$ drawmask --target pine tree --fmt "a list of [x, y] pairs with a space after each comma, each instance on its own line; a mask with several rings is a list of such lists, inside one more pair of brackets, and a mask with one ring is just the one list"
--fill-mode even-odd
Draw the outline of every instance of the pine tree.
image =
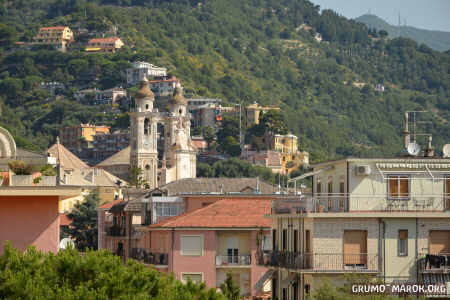
[[64, 233], [72, 237], [75, 241], [75, 245], [79, 250], [84, 251], [88, 248], [93, 249], [97, 249], [98, 228], [97, 227], [97, 213], [96, 209], [98, 205], [99, 201], [98, 191], [95, 190], [86, 196], [84, 201], [75, 205], [72, 211], [66, 216], [72, 220], [72, 224], [68, 228], [62, 229]]

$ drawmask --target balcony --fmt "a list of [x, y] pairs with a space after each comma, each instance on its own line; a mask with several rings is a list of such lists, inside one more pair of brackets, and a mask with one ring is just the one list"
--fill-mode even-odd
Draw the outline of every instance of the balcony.
[[251, 255], [231, 255], [233, 256], [225, 255], [217, 255], [216, 258], [216, 266], [220, 267], [233, 266], [247, 266], [251, 265]]
[[168, 265], [168, 253], [152, 252], [145, 250], [147, 249], [137, 248], [132, 248], [131, 254], [130, 257], [134, 259], [147, 264], [158, 265]]
[[294, 270], [302, 270], [306, 272], [357, 272], [374, 273], [378, 272], [378, 254], [369, 254], [365, 253], [357, 254], [344, 254], [335, 253], [331, 254], [327, 253], [303, 253], [284, 251], [266, 251], [258, 256], [258, 264], [263, 266], [284, 268]]
[[450, 273], [450, 253], [430, 254], [423, 253], [418, 255], [420, 258], [417, 261], [419, 272], [424, 273]]
[[322, 196], [303, 194], [305, 195], [289, 195], [272, 201], [272, 214], [291, 214], [314, 213], [325, 213], [356, 212], [374, 212], [417, 211], [442, 212], [450, 209], [450, 201], [446, 201], [444, 194], [424, 195], [411, 195], [401, 198], [391, 198], [386, 195], [361, 195], [339, 194], [325, 194]]
[[120, 237], [124, 237], [126, 235], [126, 231], [125, 227], [116, 226], [106, 227], [106, 232], [108, 236]]

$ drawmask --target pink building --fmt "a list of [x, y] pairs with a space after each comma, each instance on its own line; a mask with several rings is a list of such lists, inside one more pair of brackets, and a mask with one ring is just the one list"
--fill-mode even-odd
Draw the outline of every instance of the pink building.
[[28, 246], [34, 246], [39, 250], [45, 252], [58, 252], [60, 239], [60, 217], [58, 211], [58, 202], [65, 197], [72, 197], [81, 191], [73, 187], [51, 186], [42, 187], [32, 186], [2, 186], [0, 189], [0, 254], [4, 253], [3, 252], [5, 241], [10, 241], [13, 247], [22, 250], [26, 250]]
[[[271, 290], [270, 282], [264, 274], [269, 271], [265, 268], [257, 265], [257, 255], [263, 250], [271, 249], [272, 244], [270, 240], [270, 220], [263, 216], [271, 213], [271, 200], [254, 198], [255, 199], [224, 199], [182, 215], [167, 219], [139, 230], [148, 233], [149, 239], [140, 245], [145, 249], [136, 248], [132, 250], [137, 258], [154, 265], [162, 271], [173, 272], [177, 279], [185, 282], [189, 276], [195, 282], [204, 281], [209, 288], [218, 288], [224, 282], [227, 273], [230, 272], [235, 282], [239, 284], [242, 296], [260, 296]], [[140, 258], [140, 253], [145, 250], [146, 255]]]

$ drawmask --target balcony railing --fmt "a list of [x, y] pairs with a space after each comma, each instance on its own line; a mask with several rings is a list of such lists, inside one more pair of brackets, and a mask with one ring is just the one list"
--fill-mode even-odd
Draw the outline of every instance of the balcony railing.
[[230, 256], [226, 255], [217, 255], [216, 258], [216, 266], [239, 266], [250, 265], [251, 263], [251, 255], [234, 255]]
[[168, 265], [168, 253], [152, 252], [145, 250], [147, 249], [137, 248], [132, 248], [131, 255], [130, 257], [137, 260], [147, 264], [158, 265]]
[[272, 201], [272, 214], [290, 214], [313, 213], [344, 212], [359, 211], [357, 212], [393, 211], [441, 211], [450, 210], [450, 202], [444, 194], [426, 195], [411, 195], [401, 198], [392, 198], [386, 195], [361, 195], [339, 194], [334, 194], [310, 195], [305, 194], [303, 195], [287, 195], [282, 198], [279, 198]]
[[430, 254], [422, 253], [424, 254], [419, 254], [418, 265], [419, 271], [423, 273], [445, 273], [450, 272], [450, 253]]
[[258, 264], [268, 267], [277, 267], [296, 270], [302, 270], [318, 272], [340, 272], [344, 271], [353, 272], [374, 272], [378, 271], [378, 254], [373, 254], [361, 253], [357, 254], [337, 253], [303, 253], [284, 251], [266, 251], [258, 256]]
[[122, 236], [122, 237], [126, 235], [126, 231], [125, 227], [116, 226], [106, 227], [106, 232], [108, 236]]

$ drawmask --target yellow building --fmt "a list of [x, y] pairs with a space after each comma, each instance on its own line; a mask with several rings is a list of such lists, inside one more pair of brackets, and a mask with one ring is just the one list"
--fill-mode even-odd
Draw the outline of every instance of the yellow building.
[[302, 165], [309, 165], [309, 153], [304, 151], [302, 152], [298, 150], [298, 137], [290, 133], [286, 135], [274, 135], [269, 137], [269, 148], [280, 152], [281, 159], [282, 171], [283, 174], [288, 174]]
[[117, 50], [121, 48], [124, 44], [120, 38], [116, 37], [110, 37], [108, 38], [95, 38], [88, 41], [88, 44], [85, 50], [88, 52], [110, 52], [114, 53]]
[[34, 42], [39, 44], [50, 45], [54, 45], [58, 51], [59, 50], [65, 52], [68, 44], [74, 40], [74, 36], [72, 31], [69, 27], [65, 26], [57, 26], [55, 27], [41, 27], [38, 33], [34, 38]]
[[82, 143], [85, 142], [91, 143], [94, 139], [94, 135], [99, 134], [110, 134], [110, 126], [100, 126], [88, 124], [81, 124], [77, 126], [64, 127], [60, 129], [60, 135], [61, 143], [70, 149], [76, 149], [80, 148]]

